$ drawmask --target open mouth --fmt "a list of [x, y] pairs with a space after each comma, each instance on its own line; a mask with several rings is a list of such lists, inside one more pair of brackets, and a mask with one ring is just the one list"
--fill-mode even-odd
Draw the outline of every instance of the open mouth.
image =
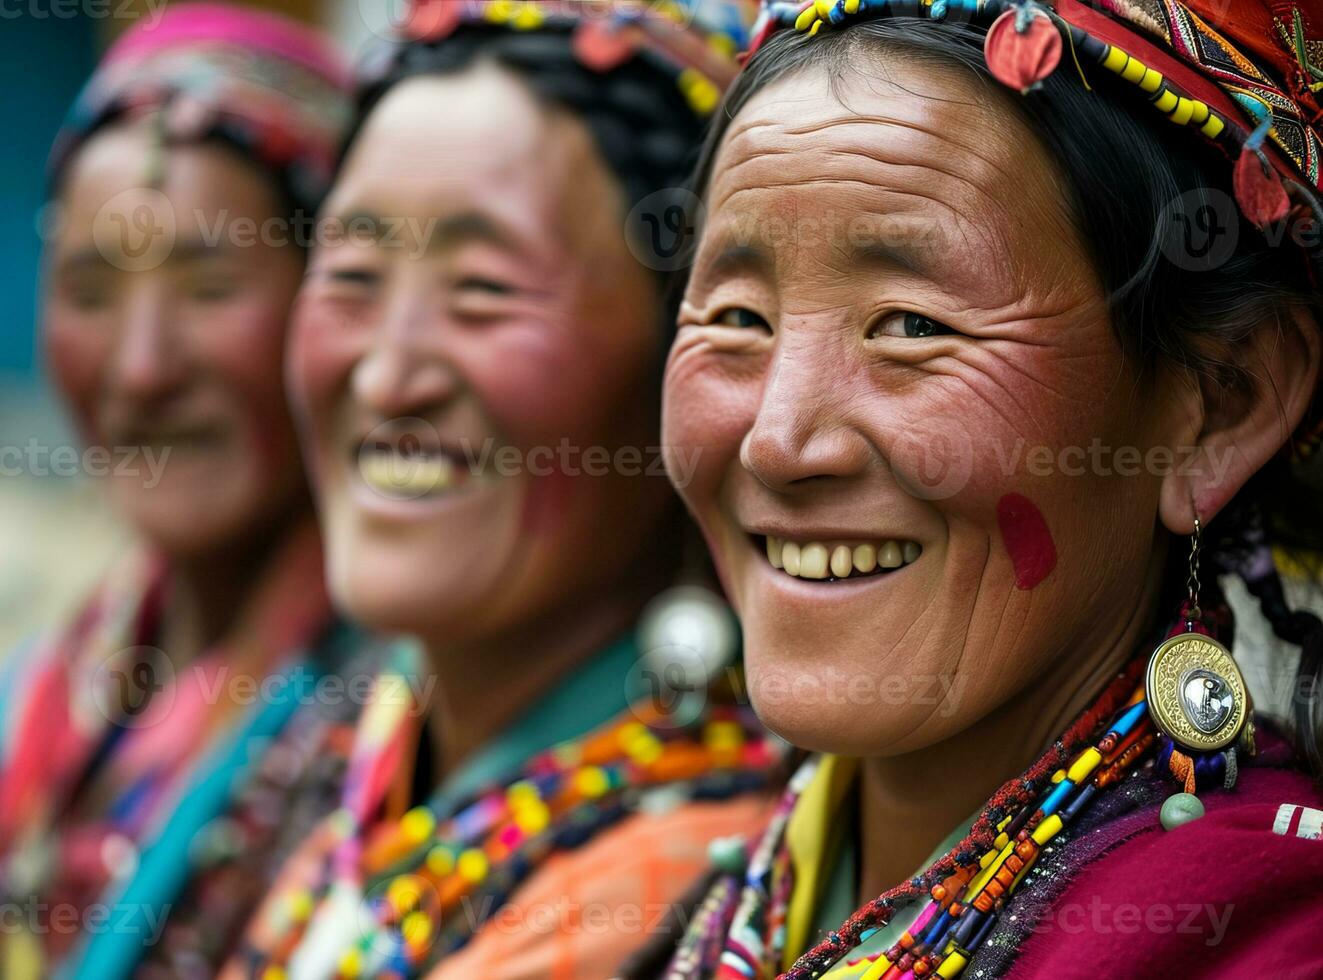
[[798, 541], [769, 535], [760, 537], [768, 562], [774, 568], [796, 578], [816, 581], [833, 582], [885, 574], [917, 561], [923, 549], [917, 542], [897, 539], [880, 540]]
[[398, 499], [414, 499], [439, 496], [459, 489], [472, 479], [473, 474], [462, 453], [432, 442], [425, 442], [414, 435], [406, 434], [398, 439], [373, 438], [364, 441], [354, 454], [359, 477], [367, 487], [386, 496]]

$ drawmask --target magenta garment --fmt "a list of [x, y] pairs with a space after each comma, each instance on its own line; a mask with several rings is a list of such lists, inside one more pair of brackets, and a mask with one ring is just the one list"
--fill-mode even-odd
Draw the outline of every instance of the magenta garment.
[[1305, 774], [1289, 766], [1289, 753], [1279, 738], [1266, 731], [1261, 739], [1260, 763], [1242, 768], [1235, 790], [1200, 794], [1207, 810], [1205, 816], [1168, 832], [1159, 825], [1158, 810], [1170, 787], [1141, 808], [1077, 837], [1074, 847], [1087, 853], [1022, 941], [1006, 976], [1015, 980], [1190, 978], [1323, 978], [1323, 844], [1316, 821], [1323, 817], [1323, 791]]

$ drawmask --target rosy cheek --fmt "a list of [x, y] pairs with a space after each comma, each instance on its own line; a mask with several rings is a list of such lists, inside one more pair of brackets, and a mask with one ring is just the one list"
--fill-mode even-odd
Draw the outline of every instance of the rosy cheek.
[[1051, 573], [1057, 562], [1056, 548], [1045, 518], [1036, 505], [1026, 497], [1017, 493], [1008, 493], [1001, 497], [997, 505], [998, 522], [1004, 544], [1014, 566], [1017, 587], [1023, 590], [1034, 589]]
[[365, 346], [363, 331], [346, 330], [338, 317], [321, 302], [305, 297], [296, 304], [292, 319], [290, 344], [287, 360], [287, 374], [291, 400], [301, 417], [308, 420], [315, 426], [322, 422], [322, 413], [330, 410], [334, 395], [346, 382]]
[[99, 440], [95, 423], [95, 408], [100, 378], [111, 354], [100, 325], [69, 322], [63, 314], [51, 313], [43, 337], [45, 352], [53, 379], [69, 405], [85, 440], [93, 443]]

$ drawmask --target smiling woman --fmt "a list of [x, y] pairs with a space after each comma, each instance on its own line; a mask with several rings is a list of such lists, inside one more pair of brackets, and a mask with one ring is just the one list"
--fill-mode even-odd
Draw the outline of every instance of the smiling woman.
[[[342, 810], [309, 839], [259, 913], [227, 976], [605, 977], [673, 911], [704, 867], [710, 840], [757, 826], [766, 802], [758, 795], [779, 755], [746, 708], [702, 676], [678, 685], [676, 655], [698, 657], [733, 653], [734, 624], [710, 590], [669, 591], [683, 574], [683, 510], [654, 465], [661, 366], [669, 337], [657, 260], [622, 233], [639, 213], [657, 217], [697, 152], [704, 123], [730, 77], [741, 23], [735, 4], [416, 3], [401, 35], [367, 63], [358, 120], [319, 223], [346, 232], [315, 251], [297, 309], [288, 369], [328, 543], [328, 578], [339, 604], [367, 624], [417, 634], [436, 697], [415, 706], [388, 702], [363, 720]], [[384, 695], [399, 686], [401, 673], [388, 669], [377, 682]]]
[[[52, 155], [41, 337], [56, 384], [87, 446], [84, 460], [114, 461], [99, 468], [112, 502], [139, 542], [71, 619], [7, 662], [0, 697], [0, 901], [17, 916], [6, 921], [0, 951], [5, 978], [173, 976], [212, 971], [286, 850], [324, 811], [345, 767], [333, 748], [355, 714], [347, 700], [311, 704], [291, 692], [372, 654], [360, 635], [334, 617], [322, 582], [321, 551], [281, 378], [286, 328], [307, 255], [291, 241], [291, 224], [319, 202], [349, 108], [347, 73], [319, 35], [279, 18], [216, 4], [179, 5], [127, 32], [107, 55], [71, 110]], [[281, 239], [252, 238], [255, 229], [280, 230]]]
[[[1302, 807], [1315, 827], [1323, 799], [1300, 769], [1318, 756], [1313, 690], [1323, 651], [1319, 618], [1287, 608], [1277, 567], [1292, 546], [1323, 544], [1317, 507], [1291, 508], [1318, 491], [1319, 336], [1316, 71], [1305, 56], [1319, 45], [1323, 13], [1267, 3], [1101, 3], [903, 3], [821, 0], [766, 6], [755, 52], [727, 97], [698, 170], [706, 216], [665, 378], [664, 445], [706, 451], [682, 495], [701, 525], [745, 631], [749, 692], [763, 722], [812, 751], [763, 838], [719, 878], [672, 962], [667, 977], [806, 977], [1235, 975], [1323, 969], [1311, 939], [1323, 916], [1306, 883], [1323, 871], [1323, 850], [1291, 822]], [[1234, 660], [1216, 572], [1238, 572], [1283, 638], [1303, 648], [1292, 745], [1253, 712]], [[1054, 931], [1059, 912], [1089, 906], [1171, 909], [1180, 900], [1217, 904], [1219, 952], [1206, 952], [1207, 930], [1154, 930], [1117, 940], [1114, 922]], [[1031, 469], [1016, 445], [1059, 459], [1093, 444], [1187, 462], [1182, 467]], [[943, 677], [941, 700], [918, 696]]]

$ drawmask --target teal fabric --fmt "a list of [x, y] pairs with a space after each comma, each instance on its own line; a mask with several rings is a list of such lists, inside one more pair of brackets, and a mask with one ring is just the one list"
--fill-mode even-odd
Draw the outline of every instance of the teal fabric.
[[[255, 758], [254, 745], [277, 736], [300, 705], [292, 683], [282, 685], [287, 695], [264, 704], [232, 738], [213, 752], [155, 840], [142, 851], [135, 874], [111, 904], [114, 928], [89, 934], [80, 951], [69, 958], [56, 974], [62, 980], [116, 980], [130, 976], [169, 906], [187, 883], [191, 869], [189, 850], [198, 834], [227, 807]], [[311, 658], [286, 670], [291, 677], [297, 672], [318, 673]]]
[[450, 814], [454, 808], [486, 786], [505, 779], [533, 756], [564, 741], [576, 738], [610, 721], [645, 693], [642, 673], [633, 669], [638, 662], [638, 651], [633, 632], [618, 640], [567, 676], [514, 724], [452, 773], [441, 785], [430, 803], [437, 814]]
[[336, 624], [318, 645], [281, 672], [290, 681], [272, 689], [283, 693], [255, 709], [230, 738], [215, 747], [208, 758], [199, 763], [192, 783], [154, 840], [143, 846], [135, 873], [119, 892], [104, 897], [114, 927], [88, 934], [55, 973], [56, 980], [118, 980], [132, 975], [150, 941], [157, 936], [165, 916], [188, 882], [193, 868], [190, 852], [197, 835], [230, 806], [252, 766], [261, 758], [258, 749], [277, 737], [301, 707], [301, 684], [295, 679], [308, 678], [314, 686], [367, 642], [362, 631], [345, 624]]

